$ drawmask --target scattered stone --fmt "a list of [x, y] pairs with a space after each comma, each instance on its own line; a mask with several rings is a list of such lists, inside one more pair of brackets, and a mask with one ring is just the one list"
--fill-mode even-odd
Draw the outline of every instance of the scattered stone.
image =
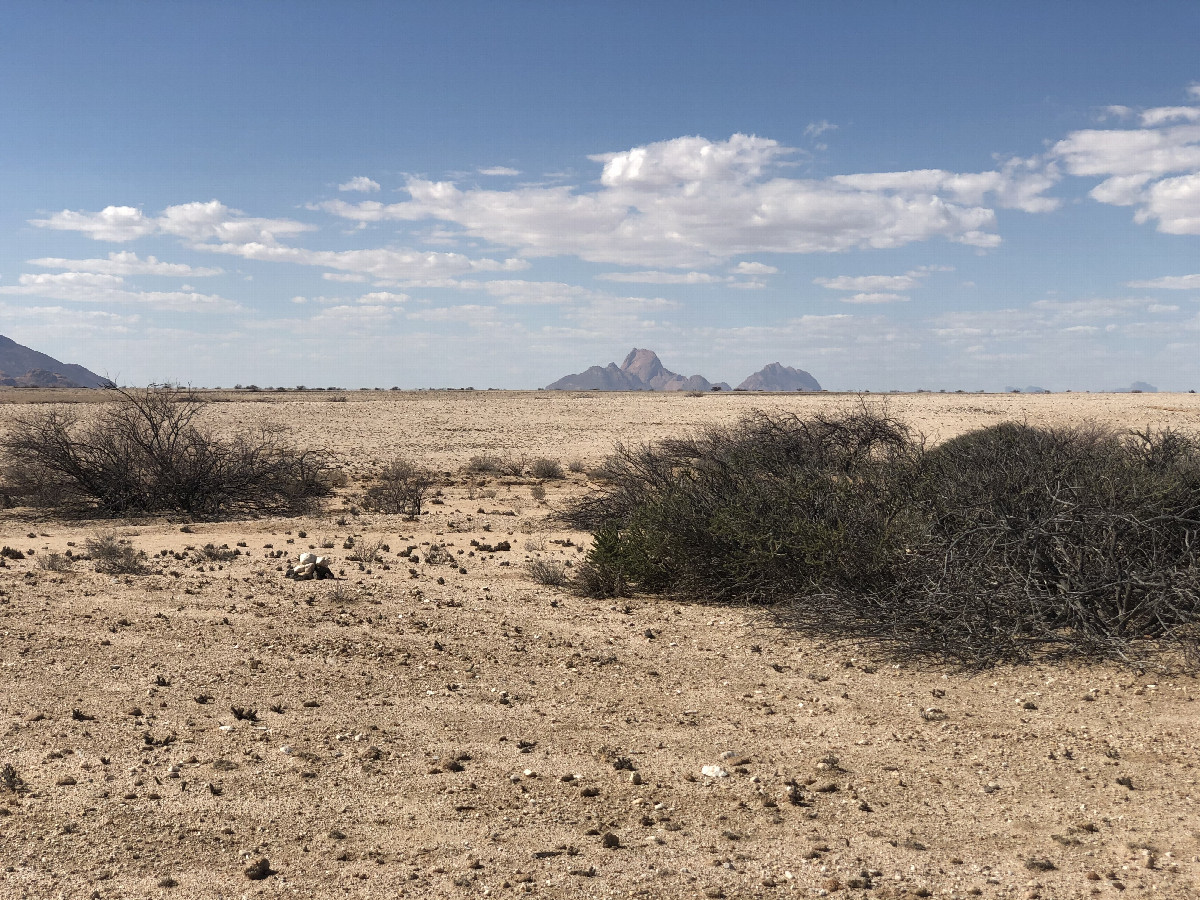
[[580, 796], [586, 798], [592, 798], [597, 797], [601, 794], [599, 788], [595, 787], [583, 787], [580, 792]]
[[707, 765], [702, 767], [701, 772], [702, 776], [715, 779], [728, 777], [729, 773], [721, 767], [716, 765]]
[[57, 786], [73, 786], [77, 784], [77, 779], [73, 776], [69, 775], [65, 775], [58, 778], [55, 782]]
[[606, 832], [602, 835], [601, 840], [602, 846], [607, 849], [618, 849], [621, 845], [620, 838], [615, 834], [611, 832]]
[[254, 862], [244, 870], [245, 877], [250, 880], [263, 880], [275, 873], [270, 867], [269, 861], [265, 856]]
[[174, 878], [170, 876], [166, 876], [158, 880], [157, 886], [161, 888], [173, 888], [178, 886], [179, 882]]
[[643, 778], [640, 773], [635, 771], [630, 774], [629, 779], [630, 783], [634, 785], [643, 785]]

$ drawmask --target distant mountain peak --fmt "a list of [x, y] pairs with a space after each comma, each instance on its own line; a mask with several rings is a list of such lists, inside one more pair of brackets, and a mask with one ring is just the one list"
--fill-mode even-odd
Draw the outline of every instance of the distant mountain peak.
[[[635, 347], [629, 352], [620, 366], [610, 362], [606, 367], [593, 366], [583, 372], [564, 377], [547, 386], [548, 390], [653, 391], [709, 391], [715, 388], [730, 390], [729, 385], [724, 383], [713, 384], [700, 375], [686, 377], [666, 369], [654, 351]], [[773, 362], [744, 381], [737, 389], [751, 391], [821, 391], [821, 385], [807, 372]]]
[[782, 392], [799, 391], [821, 391], [821, 387], [814, 377], [806, 371], [784, 366], [778, 362], [772, 362], [747, 378], [738, 386], [737, 390]]
[[63, 363], [45, 354], [20, 344], [0, 334], [0, 385], [27, 387], [66, 387], [99, 388], [108, 386], [110, 382], [80, 365]]
[[[634, 348], [627, 355], [619, 368], [614, 362], [605, 367], [593, 366], [583, 372], [566, 376], [547, 386], [547, 390], [655, 391], [709, 391], [715, 386], [701, 375], [685, 377], [665, 368], [655, 352], [648, 349]], [[729, 385], [722, 383], [716, 386], [728, 390]]]

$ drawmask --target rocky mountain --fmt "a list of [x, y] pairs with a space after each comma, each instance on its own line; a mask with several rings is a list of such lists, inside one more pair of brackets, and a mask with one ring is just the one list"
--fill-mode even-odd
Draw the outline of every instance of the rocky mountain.
[[0, 334], [0, 386], [41, 387], [66, 387], [101, 388], [110, 382], [80, 365], [63, 363], [47, 355], [17, 343]]
[[775, 361], [747, 378], [735, 389], [741, 391], [761, 391], [780, 392], [803, 391], [821, 391], [821, 387], [814, 377], [806, 371], [784, 366]]
[[729, 391], [729, 386], [723, 382], [715, 386], [701, 375], [686, 377], [666, 369], [652, 350], [634, 348], [626, 357], [621, 366], [611, 363], [604, 367], [593, 366], [583, 372], [566, 376], [547, 386], [546, 390], [656, 391], [707, 391], [716, 386]]

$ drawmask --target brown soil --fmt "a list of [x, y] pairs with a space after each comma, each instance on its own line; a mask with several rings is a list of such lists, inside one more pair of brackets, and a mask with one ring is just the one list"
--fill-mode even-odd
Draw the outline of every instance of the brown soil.
[[[1196, 680], [1111, 666], [1025, 667], [965, 675], [783, 631], [750, 609], [689, 605], [642, 597], [616, 603], [591, 601], [533, 581], [527, 560], [579, 561], [587, 536], [549, 527], [545, 514], [589, 486], [583, 473], [548, 483], [545, 503], [531, 497], [532, 480], [462, 475], [472, 455], [543, 456], [595, 465], [615, 441], [636, 442], [735, 417], [751, 407], [804, 409], [848, 401], [835, 396], [353, 392], [343, 395], [217, 395], [210, 414], [231, 426], [262, 417], [293, 425], [297, 443], [334, 450], [351, 481], [322, 516], [186, 526], [179, 521], [63, 522], [18, 509], [0, 513], [0, 543], [26, 554], [0, 570], [0, 762], [11, 783], [0, 777], [0, 897], [345, 897], [452, 896], [542, 897], [1039, 896], [1200, 896]], [[936, 440], [1001, 419], [1200, 427], [1196, 395], [936, 395], [891, 397], [892, 410]], [[446, 474], [442, 500], [416, 522], [352, 510], [363, 476], [397, 453], [424, 460]], [[51, 553], [79, 555], [93, 533], [111, 528], [149, 555], [152, 574], [105, 576], [80, 559], [63, 572], [44, 568]], [[333, 557], [337, 581], [285, 581], [282, 566], [313, 546]], [[386, 542], [383, 563], [358, 564], [345, 543]], [[210, 543], [241, 555], [201, 561], [197, 552]], [[425, 558], [433, 543], [449, 550], [453, 564], [430, 564]], [[0, 405], [1, 424], [18, 406]], [[482, 551], [505, 540], [511, 551]]]

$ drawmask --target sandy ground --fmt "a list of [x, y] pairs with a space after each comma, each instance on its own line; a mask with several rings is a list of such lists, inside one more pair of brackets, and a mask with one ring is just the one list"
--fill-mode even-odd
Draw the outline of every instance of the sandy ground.
[[[548, 526], [546, 513], [589, 487], [582, 473], [548, 484], [545, 503], [532, 498], [530, 480], [466, 477], [460, 470], [473, 454], [544, 456], [594, 465], [616, 441], [637, 442], [735, 418], [752, 407], [807, 410], [853, 399], [818, 396], [351, 392], [344, 395], [255, 395], [212, 405], [210, 414], [225, 427], [265, 420], [291, 425], [298, 443], [332, 449], [351, 481], [321, 516], [188, 526], [175, 521], [65, 523], [18, 510], [0, 511], [0, 544], [26, 554], [0, 570], [0, 763], [23, 784], [0, 790], [0, 897], [793, 897], [972, 897], [1200, 896], [1196, 680], [1107, 666], [1002, 668], [973, 676], [896, 662], [856, 646], [833, 646], [773, 627], [750, 609], [671, 603], [649, 597], [604, 604], [536, 583], [525, 570], [529, 559], [580, 560], [587, 537]], [[1197, 395], [922, 395], [890, 396], [891, 409], [935, 440], [1003, 419], [1200, 428]], [[352, 511], [362, 475], [400, 453], [447, 473], [443, 499], [416, 522]], [[58, 573], [38, 565], [50, 552], [77, 552], [96, 531], [111, 529], [151, 556], [155, 575], [99, 575], [84, 561]], [[282, 578], [282, 566], [313, 546], [332, 557], [339, 580], [295, 583]], [[345, 543], [386, 542], [385, 562], [360, 567]], [[0, 392], [0, 425], [20, 408], [28, 392]], [[208, 543], [240, 551], [231, 561], [201, 559]], [[447, 548], [454, 564], [428, 564], [431, 543]], [[251, 880], [245, 870], [265, 858], [272, 874]], [[481, 550], [506, 540], [510, 551]]]

